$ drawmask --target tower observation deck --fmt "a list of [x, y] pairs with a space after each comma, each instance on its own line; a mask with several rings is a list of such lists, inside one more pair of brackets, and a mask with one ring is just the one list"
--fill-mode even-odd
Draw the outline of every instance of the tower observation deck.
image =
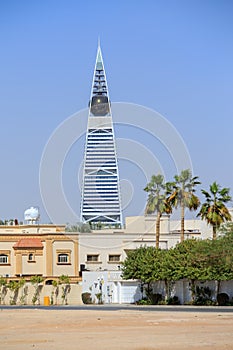
[[105, 72], [100, 45], [98, 45], [91, 95], [89, 105], [88, 121], [86, 139], [84, 161], [83, 178], [81, 207], [81, 222], [88, 223], [94, 228], [100, 224], [102, 227], [123, 227], [122, 217], [118, 167], [115, 140], [110, 102]]

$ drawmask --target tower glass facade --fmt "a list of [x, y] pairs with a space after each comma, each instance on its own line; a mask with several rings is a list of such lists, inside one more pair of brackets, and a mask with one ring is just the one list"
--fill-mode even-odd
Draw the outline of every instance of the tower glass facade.
[[81, 222], [88, 223], [93, 227], [99, 226], [110, 227], [123, 227], [120, 195], [119, 176], [115, 140], [113, 126], [111, 109], [106, 78], [100, 45], [98, 47], [89, 107], [88, 121], [86, 137], [83, 176], [82, 196], [81, 205]]

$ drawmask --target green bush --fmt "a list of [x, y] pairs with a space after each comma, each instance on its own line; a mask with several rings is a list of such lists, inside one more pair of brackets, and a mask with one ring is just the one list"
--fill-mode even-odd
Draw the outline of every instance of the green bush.
[[136, 302], [137, 305], [151, 305], [152, 303], [150, 299], [149, 299], [144, 298]]
[[179, 296], [175, 296], [168, 298], [167, 303], [169, 305], [180, 305], [180, 301], [178, 297]]
[[163, 297], [162, 299], [162, 294], [156, 293], [155, 294], [151, 294], [151, 301], [153, 305], [156, 305], [158, 304], [162, 301]]
[[211, 297], [212, 293], [211, 289], [208, 287], [202, 287], [196, 286], [195, 292], [195, 296], [193, 302], [194, 305], [213, 305], [215, 304], [212, 299]]
[[82, 293], [82, 300], [84, 304], [92, 304], [93, 302], [92, 303], [91, 293], [87, 292], [83, 292], [85, 293]]
[[225, 306], [229, 304], [229, 297], [227, 293], [219, 293], [217, 296], [217, 302], [219, 306]]

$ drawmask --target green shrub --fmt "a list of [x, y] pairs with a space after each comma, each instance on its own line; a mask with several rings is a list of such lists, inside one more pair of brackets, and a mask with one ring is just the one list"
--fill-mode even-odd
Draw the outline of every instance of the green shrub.
[[83, 292], [85, 293], [82, 293], [82, 300], [84, 304], [92, 304], [93, 302], [92, 303], [91, 293], [87, 292]]
[[157, 293], [153, 294], [151, 294], [151, 301], [153, 305], [160, 304], [158, 303], [162, 301], [162, 299], [163, 299], [161, 294]]
[[213, 302], [211, 297], [212, 293], [211, 289], [208, 287], [202, 287], [196, 286], [195, 292], [195, 296], [193, 302], [194, 305], [214, 305], [214, 302]]
[[168, 298], [167, 303], [169, 305], [180, 305], [180, 301], [178, 297], [179, 296], [175, 296]]
[[228, 305], [229, 301], [229, 297], [227, 293], [219, 293], [217, 296], [217, 302], [219, 306], [223, 306]]
[[152, 303], [150, 299], [144, 298], [136, 302], [137, 305], [151, 305]]

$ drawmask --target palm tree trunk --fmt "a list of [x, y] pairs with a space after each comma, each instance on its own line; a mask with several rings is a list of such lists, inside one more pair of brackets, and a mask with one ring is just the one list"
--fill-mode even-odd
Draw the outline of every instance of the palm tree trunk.
[[161, 212], [158, 211], [157, 213], [156, 224], [156, 248], [159, 248], [160, 232], [160, 224]]
[[169, 282], [166, 278], [164, 281], [165, 285], [165, 301], [167, 301], [169, 297]]
[[194, 279], [191, 279], [191, 299], [192, 303], [194, 303], [195, 295], [196, 294], [195, 281]]
[[184, 240], [184, 216], [185, 208], [183, 203], [181, 203], [181, 234], [180, 239], [182, 243]]
[[216, 283], [216, 292], [215, 299], [217, 302], [217, 297], [220, 292], [221, 285], [221, 281], [219, 280], [217, 280]]
[[217, 230], [216, 225], [213, 225], [213, 239], [214, 241], [217, 237]]

